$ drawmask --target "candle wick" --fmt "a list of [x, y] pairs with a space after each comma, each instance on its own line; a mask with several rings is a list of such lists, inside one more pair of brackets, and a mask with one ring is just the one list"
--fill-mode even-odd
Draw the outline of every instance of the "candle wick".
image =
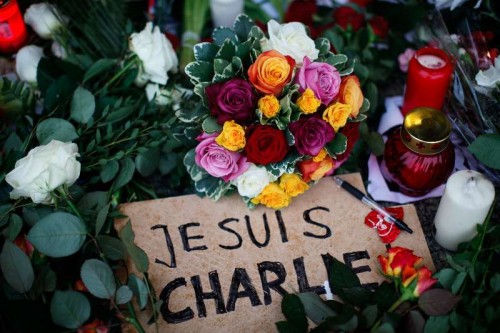
[[464, 191], [467, 195], [468, 194], [475, 192], [476, 186], [476, 177], [472, 176], [470, 177], [469, 177], [465, 185]]

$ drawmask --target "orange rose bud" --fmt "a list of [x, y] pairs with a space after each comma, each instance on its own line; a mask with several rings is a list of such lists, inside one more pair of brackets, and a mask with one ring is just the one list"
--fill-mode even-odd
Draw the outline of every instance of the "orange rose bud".
[[84, 325], [77, 329], [77, 333], [107, 333], [109, 332], [109, 328], [105, 325], [103, 321], [99, 319], [95, 319], [95, 320], [85, 325]]
[[249, 80], [256, 89], [265, 94], [279, 95], [286, 84], [290, 83], [295, 65], [295, 61], [289, 56], [285, 56], [278, 52], [273, 50], [272, 50], [261, 53], [249, 68], [248, 73]]
[[88, 290], [85, 285], [81, 279], [80, 279], [76, 281], [75, 280], [74, 286], [74, 290], [82, 292], [88, 292]]
[[418, 297], [423, 293], [429, 289], [436, 283], [438, 282], [438, 279], [434, 278], [432, 278], [432, 272], [425, 266], [423, 266], [417, 270], [417, 283], [413, 293], [414, 297]]
[[319, 162], [315, 162], [311, 159], [312, 160], [302, 161], [297, 163], [299, 169], [302, 174], [303, 180], [306, 182], [315, 181], [320, 179], [326, 175], [330, 172], [333, 171], [334, 163], [333, 159], [327, 155], [324, 159]]
[[360, 87], [358, 76], [350, 75], [343, 78], [339, 91], [339, 102], [345, 104], [351, 105], [352, 110], [350, 116], [354, 118], [359, 114], [359, 111], [364, 101], [364, 97]]
[[421, 262], [422, 258], [417, 256], [413, 254], [413, 251], [402, 247], [394, 247], [388, 250], [388, 257], [378, 256], [378, 258], [381, 268], [383, 274], [387, 276], [396, 278], [401, 276], [404, 267], [407, 266], [413, 267]]

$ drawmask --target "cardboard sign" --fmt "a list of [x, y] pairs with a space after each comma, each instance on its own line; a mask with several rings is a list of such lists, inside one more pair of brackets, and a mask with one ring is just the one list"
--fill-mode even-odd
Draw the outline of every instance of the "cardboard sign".
[[[282, 296], [285, 292], [313, 291], [324, 295], [329, 258], [334, 257], [353, 267], [364, 284], [381, 282], [383, 278], [377, 271], [377, 255], [386, 253], [386, 247], [380, 240], [377, 232], [364, 224], [364, 218], [371, 210], [335, 184], [333, 178], [327, 177], [300, 196], [288, 207], [280, 211], [259, 207], [250, 211], [238, 195], [223, 198], [218, 202], [192, 195], [126, 204], [120, 210], [129, 217], [136, 236], [134, 242], [148, 254], [150, 263], [149, 276], [159, 298], [163, 300], [159, 325], [161, 332], [276, 332], [275, 323], [284, 319], [280, 307]], [[414, 207], [408, 204], [405, 208], [405, 222], [415, 231], [412, 235], [403, 231], [393, 245], [413, 249], [417, 255], [424, 257], [423, 263], [433, 269], [432, 260]], [[363, 184], [359, 173], [341, 177], [363, 191]], [[143, 326], [153, 333], [154, 328], [145, 324], [152, 314], [147, 310], [138, 313]], [[122, 219], [115, 224], [118, 229], [127, 221]]]

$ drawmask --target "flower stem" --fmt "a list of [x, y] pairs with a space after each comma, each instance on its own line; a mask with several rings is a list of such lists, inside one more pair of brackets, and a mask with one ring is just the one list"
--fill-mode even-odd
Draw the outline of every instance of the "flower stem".
[[97, 95], [112, 84], [117, 80], [132, 67], [137, 64], [138, 59], [136, 55], [133, 55], [132, 57], [127, 60], [125, 66], [119, 71], [101, 88], [94, 94]]
[[[393, 312], [395, 310], [404, 302], [409, 298], [404, 294], [400, 296], [398, 300], [395, 301], [387, 311], [389, 313]], [[370, 330], [371, 333], [375, 332], [379, 327], [382, 321], [382, 317], [377, 320], [377, 321], [372, 327]]]
[[130, 312], [131, 316], [126, 318], [126, 321], [133, 325], [136, 330], [140, 333], [145, 333], [145, 331], [142, 326], [137, 319], [136, 315], [135, 310], [131, 302], [128, 302], [127, 304], [129, 312]]

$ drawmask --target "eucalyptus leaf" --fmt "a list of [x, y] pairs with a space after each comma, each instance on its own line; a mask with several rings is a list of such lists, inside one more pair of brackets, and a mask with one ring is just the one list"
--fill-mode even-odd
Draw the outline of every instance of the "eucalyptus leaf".
[[484, 134], [479, 136], [468, 148], [478, 159], [482, 163], [491, 168], [500, 169], [500, 134], [494, 133], [496, 134]]
[[36, 131], [36, 136], [39, 142], [43, 145], [47, 144], [52, 140], [56, 140], [64, 142], [70, 142], [79, 137], [74, 126], [66, 120], [59, 118], [49, 118], [44, 120], [37, 126]]
[[98, 235], [103, 227], [109, 212], [110, 204], [107, 204], [107, 205], [101, 208], [98, 213], [96, 217], [95, 230], [95, 234]]
[[29, 258], [21, 249], [8, 240], [6, 240], [3, 246], [2, 251], [0, 254], [0, 267], [4, 277], [8, 284], [15, 290], [20, 293], [27, 293], [31, 288], [34, 281], [34, 271]]
[[75, 329], [83, 325], [87, 321], [90, 316], [91, 311], [91, 307], [89, 302], [85, 295], [75, 291], [68, 290], [66, 291], [56, 291], [51, 301], [50, 307], [50, 311], [53, 322], [58, 325], [70, 329]]
[[433, 316], [429, 317], [424, 327], [424, 329], [423, 333], [437, 333], [448, 332], [449, 328], [449, 317], [447, 316]]
[[82, 265], [80, 274], [83, 282], [90, 293], [96, 297], [104, 299], [110, 299], [115, 295], [116, 285], [113, 273], [110, 267], [103, 261], [96, 259], [88, 259]]
[[129, 183], [132, 179], [135, 171], [135, 165], [131, 158], [127, 157], [120, 161], [120, 170], [113, 184], [112, 188], [112, 192], [113, 192]]
[[129, 277], [128, 285], [133, 292], [136, 298], [138, 305], [141, 310], [145, 308], [147, 304], [149, 295], [147, 287], [144, 281], [138, 277], [134, 274], [131, 274]]
[[114, 59], [109, 59], [103, 58], [105, 59], [100, 59], [93, 64], [87, 71], [84, 76], [83, 81], [84, 83], [89, 80], [100, 75], [104, 72], [114, 67], [117, 63], [118, 62]]
[[143, 177], [147, 177], [153, 174], [158, 167], [160, 156], [160, 151], [159, 147], [153, 147], [137, 155], [135, 159], [135, 166], [137, 170]]
[[52, 213], [52, 211], [49, 207], [43, 206], [40, 207], [23, 207], [23, 212], [22, 210], [24, 222], [25, 221], [30, 227], [32, 227], [40, 220], [46, 216]]
[[117, 174], [119, 170], [119, 163], [115, 160], [110, 160], [103, 166], [100, 172], [100, 176], [103, 183], [106, 183], [114, 179], [114, 178]]
[[74, 92], [71, 102], [70, 111], [71, 118], [76, 121], [80, 123], [85, 124], [90, 120], [94, 113], [96, 105], [94, 96], [91, 92], [86, 89], [82, 87], [78, 87]]
[[115, 298], [115, 302], [118, 304], [124, 304], [130, 302], [133, 296], [133, 293], [131, 289], [126, 285], [121, 285], [116, 292]]
[[71, 255], [80, 249], [86, 238], [87, 231], [83, 222], [77, 217], [71, 214], [64, 212], [57, 212], [49, 215], [40, 220], [29, 232], [27, 236], [29, 240], [37, 250], [46, 255], [53, 257], [62, 257]]
[[135, 245], [134, 241], [135, 235], [132, 229], [131, 224], [129, 219], [125, 225], [119, 232], [119, 236], [125, 246], [127, 252], [131, 258], [135, 266], [139, 272], [145, 272], [148, 270], [149, 264], [147, 256], [145, 252], [141, 249]]
[[6, 238], [11, 241], [14, 241], [19, 234], [21, 230], [23, 225], [23, 221], [22, 220], [17, 214], [11, 214], [9, 220], [9, 224], [7, 229]]
[[309, 292], [305, 293], [299, 293], [298, 296], [303, 305], [306, 314], [317, 326], [326, 320], [326, 318], [335, 316], [337, 314], [333, 310], [324, 303], [320, 296], [315, 293]]
[[104, 254], [106, 258], [113, 260], [121, 260], [125, 259], [125, 249], [123, 244], [121, 240], [117, 238], [107, 235], [97, 235], [96, 239], [101, 250]]

